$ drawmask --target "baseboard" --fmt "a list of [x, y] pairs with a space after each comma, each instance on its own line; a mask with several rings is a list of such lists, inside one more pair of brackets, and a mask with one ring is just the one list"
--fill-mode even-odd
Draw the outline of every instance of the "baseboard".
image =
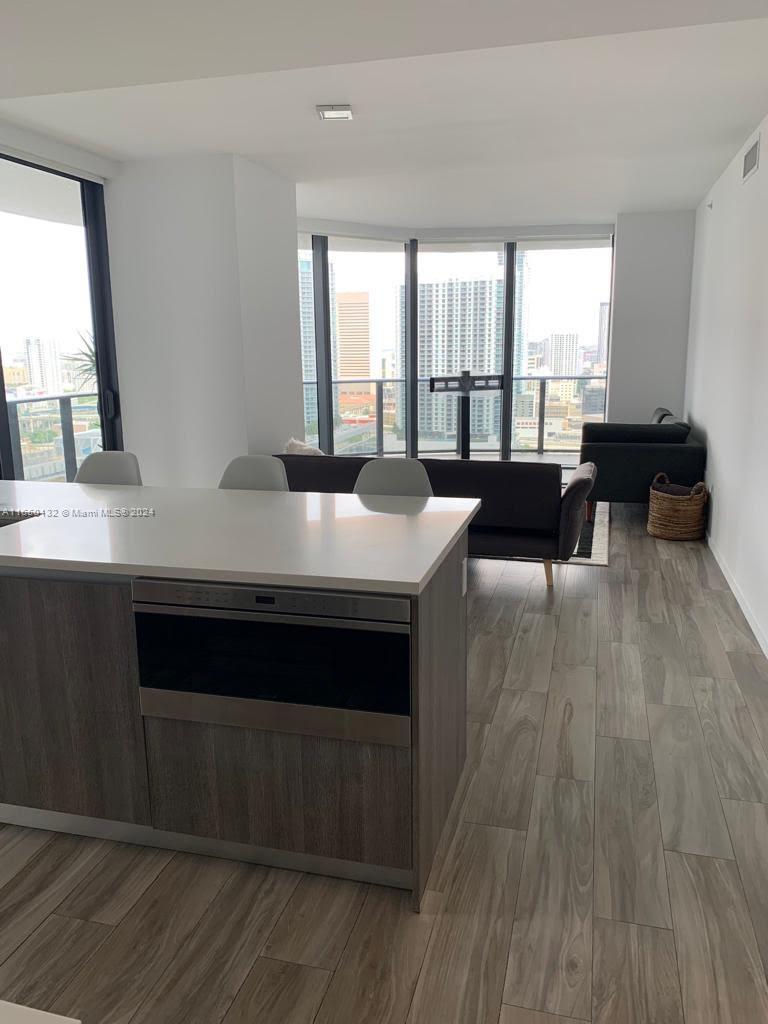
[[746, 599], [738, 582], [728, 566], [724, 558], [712, 541], [711, 537], [708, 531], [707, 536], [707, 543], [734, 595], [764, 654], [768, 657], [768, 635], [759, 622]]
[[413, 874], [411, 870], [385, 867], [310, 854], [264, 848], [241, 843], [165, 831], [148, 826], [89, 817], [16, 805], [0, 803], [0, 823], [11, 824], [20, 827], [53, 831], [93, 838], [183, 852], [353, 880], [409, 890], [413, 888]]

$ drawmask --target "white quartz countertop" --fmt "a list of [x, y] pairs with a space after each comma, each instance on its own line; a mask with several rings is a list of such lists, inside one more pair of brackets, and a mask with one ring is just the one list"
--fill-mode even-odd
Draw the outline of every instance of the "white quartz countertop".
[[22, 512], [38, 513], [35, 517], [0, 527], [0, 572], [15, 569], [76, 572], [352, 590], [413, 595], [422, 591], [450, 548], [481, 506], [476, 499], [371, 497], [340, 494], [117, 486], [0, 481], [0, 517]]

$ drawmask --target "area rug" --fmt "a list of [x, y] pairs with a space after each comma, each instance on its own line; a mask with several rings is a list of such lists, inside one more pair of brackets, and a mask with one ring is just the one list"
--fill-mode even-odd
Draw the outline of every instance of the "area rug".
[[579, 539], [576, 550], [569, 562], [573, 563], [608, 566], [609, 562], [610, 516], [610, 502], [597, 502], [593, 523], [585, 520]]

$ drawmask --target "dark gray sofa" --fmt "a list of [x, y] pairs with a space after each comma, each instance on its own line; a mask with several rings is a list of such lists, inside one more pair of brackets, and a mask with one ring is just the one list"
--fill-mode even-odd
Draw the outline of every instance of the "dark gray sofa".
[[689, 424], [677, 418], [667, 409], [657, 408], [648, 424], [609, 423], [587, 423], [583, 424], [580, 462], [593, 462], [597, 468], [597, 479], [593, 490], [589, 497], [590, 505], [598, 501], [647, 503], [651, 483], [657, 472], [664, 471], [673, 482], [691, 486], [704, 478], [706, 459], [706, 446], [691, 438]]
[[[446, 497], [473, 497], [481, 499], [482, 505], [469, 530], [469, 554], [474, 557], [521, 557], [544, 560], [549, 582], [552, 560], [568, 560], [574, 552], [583, 525], [587, 497], [594, 484], [595, 468], [589, 465], [578, 466], [564, 492], [561, 483], [560, 465], [517, 462], [467, 461], [448, 459], [420, 459], [427, 471], [435, 495]], [[290, 489], [294, 491], [352, 492], [360, 469], [369, 459], [364, 457], [287, 455], [282, 453]]]

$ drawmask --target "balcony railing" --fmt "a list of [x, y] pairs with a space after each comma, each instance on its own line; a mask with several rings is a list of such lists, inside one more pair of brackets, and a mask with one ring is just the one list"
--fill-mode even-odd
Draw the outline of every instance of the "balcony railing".
[[[7, 401], [14, 469], [14, 475], [20, 479], [44, 481], [61, 480], [72, 481], [82, 460], [93, 451], [102, 449], [102, 440], [97, 393], [76, 392], [64, 394], [28, 397], [8, 397]], [[75, 429], [76, 422], [80, 429]]]
[[[549, 376], [512, 378], [512, 452], [563, 452], [579, 450], [582, 422], [604, 421], [605, 415], [606, 376]], [[405, 378], [333, 379], [334, 411], [334, 449], [337, 454], [385, 455], [405, 453]], [[418, 449], [420, 454], [458, 454], [460, 447], [457, 400], [454, 394], [428, 392], [428, 377], [419, 377], [419, 430]], [[472, 454], [499, 452], [502, 408], [501, 391], [475, 394], [471, 397]], [[305, 418], [308, 434], [316, 417], [315, 381], [304, 381], [305, 395]]]

